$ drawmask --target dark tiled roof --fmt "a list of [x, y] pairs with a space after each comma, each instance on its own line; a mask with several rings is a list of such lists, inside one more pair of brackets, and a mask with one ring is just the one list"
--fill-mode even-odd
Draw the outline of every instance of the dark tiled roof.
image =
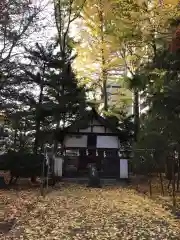
[[66, 127], [65, 132], [72, 132], [76, 130], [77, 128], [84, 129], [88, 127], [88, 124], [90, 120], [94, 118], [95, 119], [101, 123], [104, 126], [110, 129], [113, 133], [117, 133], [117, 135], [122, 135], [123, 133], [123, 132], [111, 124], [111, 122], [105, 118], [99, 115], [95, 109], [92, 109], [92, 110], [88, 112], [78, 120], [77, 120], [71, 125], [67, 128]]

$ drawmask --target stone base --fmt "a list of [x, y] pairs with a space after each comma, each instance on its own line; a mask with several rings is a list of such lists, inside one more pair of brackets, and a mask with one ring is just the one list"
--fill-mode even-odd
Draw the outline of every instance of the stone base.
[[90, 179], [88, 185], [88, 187], [96, 187], [94, 188], [99, 187], [97, 188], [101, 187], [100, 179], [98, 178], [94, 178], [96, 179]]
[[87, 185], [87, 187], [96, 188], [102, 188], [102, 186], [100, 185]]

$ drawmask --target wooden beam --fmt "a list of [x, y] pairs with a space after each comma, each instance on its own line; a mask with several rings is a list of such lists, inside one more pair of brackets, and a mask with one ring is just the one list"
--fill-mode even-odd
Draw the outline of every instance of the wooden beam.
[[[68, 132], [66, 136], [71, 135], [90, 135], [93, 133], [91, 132]], [[100, 133], [96, 132], [93, 134], [100, 136], [115, 136], [119, 137], [120, 136], [116, 133]]]
[[93, 133], [93, 126], [91, 124], [91, 133]]
[[104, 125], [100, 125], [95, 124], [91, 126], [95, 127], [106, 127]]

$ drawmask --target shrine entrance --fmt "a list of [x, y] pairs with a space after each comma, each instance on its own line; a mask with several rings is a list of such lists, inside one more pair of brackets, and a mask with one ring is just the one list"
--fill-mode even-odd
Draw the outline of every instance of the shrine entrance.
[[100, 175], [100, 176], [105, 177], [115, 177], [115, 178], [119, 176], [119, 161], [118, 150], [116, 149], [107, 150], [103, 149], [91, 148], [87, 149], [87, 148], [81, 148], [77, 149], [66, 149], [65, 151], [64, 158], [63, 175], [66, 177], [86, 177], [88, 174], [88, 165], [94, 163]]
[[102, 161], [101, 157], [94, 155], [92, 156], [83, 156], [85, 157], [81, 156], [79, 158], [78, 173], [78, 175], [82, 176], [86, 176], [88, 173], [88, 168], [89, 164], [90, 164], [94, 163], [97, 168], [98, 171], [101, 171], [102, 169]]

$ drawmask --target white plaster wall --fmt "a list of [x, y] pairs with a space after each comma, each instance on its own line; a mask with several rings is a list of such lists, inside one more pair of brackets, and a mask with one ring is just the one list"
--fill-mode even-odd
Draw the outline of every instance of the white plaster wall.
[[119, 146], [119, 142], [118, 137], [114, 136], [97, 136], [97, 148], [118, 148]]
[[55, 176], [56, 176], [62, 177], [62, 171], [63, 161], [64, 161], [62, 157], [55, 157], [54, 155], [54, 168]]
[[87, 147], [87, 135], [77, 135], [77, 138], [76, 135], [73, 136], [66, 136], [64, 140], [64, 143], [65, 147]]
[[93, 126], [93, 132], [96, 133], [105, 133], [105, 127], [97, 126]]
[[95, 119], [93, 119], [92, 124], [93, 125], [102, 125], [100, 122]]
[[113, 132], [109, 129], [106, 129], [106, 133], [111, 133]]
[[120, 178], [125, 179], [129, 178], [128, 177], [128, 160], [126, 159], [121, 159], [120, 162]]
[[90, 127], [83, 129], [79, 129], [80, 132], [91, 132], [91, 127]]

